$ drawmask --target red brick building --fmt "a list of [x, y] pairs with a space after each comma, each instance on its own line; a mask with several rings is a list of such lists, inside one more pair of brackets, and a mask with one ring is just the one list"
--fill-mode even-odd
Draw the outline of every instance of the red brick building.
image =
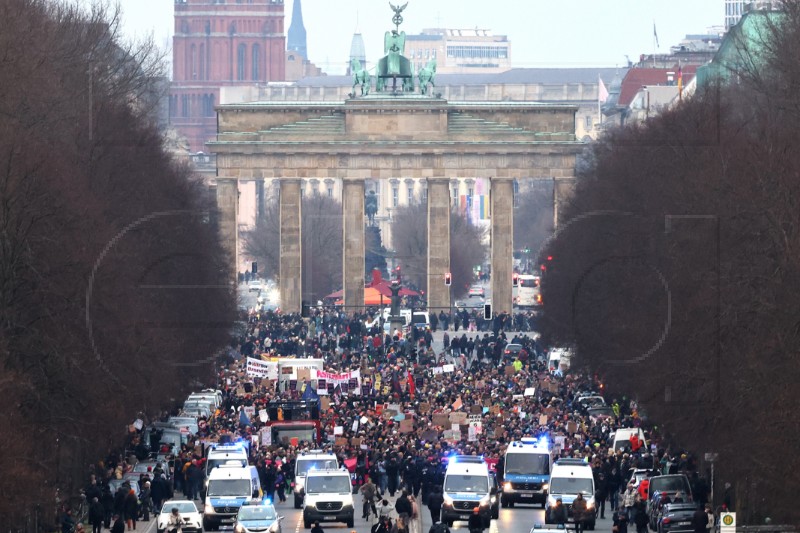
[[219, 101], [221, 87], [264, 84], [269, 81], [285, 81], [285, 62], [286, 38], [284, 30], [284, 0], [174, 0], [173, 77], [170, 95], [170, 124], [189, 140], [191, 151], [204, 151], [204, 143], [216, 135], [216, 118], [214, 107]]

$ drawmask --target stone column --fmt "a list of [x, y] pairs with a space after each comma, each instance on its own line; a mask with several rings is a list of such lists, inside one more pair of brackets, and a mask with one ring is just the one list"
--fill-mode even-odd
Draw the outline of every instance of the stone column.
[[564, 206], [570, 199], [573, 195], [575, 190], [575, 177], [567, 177], [565, 178], [554, 178], [553, 189], [554, 219], [554, 229], [559, 228], [564, 222], [562, 212]]
[[513, 238], [513, 179], [507, 178], [491, 178], [491, 285], [492, 291], [491, 300], [493, 312], [497, 314], [504, 312], [512, 313]]
[[280, 225], [280, 277], [279, 281], [280, 295], [280, 308], [286, 312], [300, 312], [302, 299], [302, 255], [301, 206], [301, 181], [297, 179], [280, 179], [279, 211]]
[[[428, 178], [427, 207], [428, 211], [427, 299], [429, 311], [438, 313], [442, 308], [449, 309], [451, 304], [450, 293], [450, 287], [445, 285], [445, 274], [450, 271], [450, 203], [449, 178]], [[465, 280], [453, 280], [454, 283], [463, 283]]]
[[230, 264], [232, 269], [232, 278], [236, 284], [239, 269], [238, 260], [238, 178], [217, 177], [217, 182], [216, 191], [218, 215], [218, 225], [221, 236], [222, 243], [229, 255]]
[[342, 198], [343, 232], [343, 292], [345, 312], [351, 313], [356, 310], [351, 306], [364, 306], [365, 276], [365, 196], [364, 179], [344, 178], [342, 182], [343, 188]]
[[256, 201], [256, 215], [255, 219], [257, 224], [263, 222], [265, 214], [265, 184], [263, 179], [258, 179], [255, 181]]

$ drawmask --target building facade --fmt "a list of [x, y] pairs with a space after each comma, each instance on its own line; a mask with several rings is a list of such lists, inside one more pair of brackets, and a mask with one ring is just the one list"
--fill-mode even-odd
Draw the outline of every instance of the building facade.
[[768, 10], [780, 9], [783, 0], [725, 0], [725, 9], [724, 24], [726, 32], [737, 25], [739, 21], [746, 12], [756, 10]]
[[494, 35], [487, 29], [424, 29], [421, 34], [407, 35], [406, 45], [408, 57], [417, 71], [433, 59], [437, 60], [437, 73], [499, 73], [511, 69], [511, 44], [506, 35]]
[[218, 0], [174, 0], [173, 75], [169, 106], [170, 124], [186, 137], [191, 151], [203, 151], [205, 143], [216, 135], [216, 115], [213, 107], [220, 102], [220, 87], [264, 84], [271, 81], [285, 80], [286, 42], [284, 31], [284, 0], [250, 0], [246, 3], [225, 2]]

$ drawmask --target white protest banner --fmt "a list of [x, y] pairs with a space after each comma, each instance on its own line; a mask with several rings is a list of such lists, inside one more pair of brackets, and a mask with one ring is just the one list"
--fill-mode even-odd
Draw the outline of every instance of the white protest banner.
[[443, 367], [439, 366], [432, 368], [432, 373], [435, 375], [444, 373]]
[[278, 364], [273, 362], [265, 361], [248, 357], [247, 362], [246, 372], [248, 376], [272, 379], [278, 379]]
[[259, 411], [259, 418], [262, 423], [265, 423], [269, 421], [269, 418], [268, 413], [266, 409], [262, 409], [260, 410]]
[[348, 390], [351, 390], [353, 394], [361, 394], [361, 373], [360, 369], [349, 372], [339, 373], [333, 373], [317, 369], [311, 369], [311, 379], [321, 380], [325, 380], [328, 384], [332, 383], [334, 387], [345, 385], [350, 385], [352, 380], [355, 380], [355, 387], [348, 387]]
[[355, 433], [358, 431], [359, 421], [357, 420], [355, 420], [352, 425], [352, 432]]
[[368, 424], [369, 420], [366, 416], [362, 416], [360, 419], [361, 426], [362, 425]]
[[447, 365], [443, 365], [442, 369], [444, 373], [451, 373], [455, 371], [455, 365], [453, 364], [445, 364]]
[[143, 427], [143, 420], [139, 419], [136, 419], [133, 425], [136, 429], [137, 430], [141, 430]]
[[249, 419], [252, 420], [255, 416], [256, 413], [255, 406], [244, 406], [243, 410]]
[[336, 426], [335, 428], [334, 426], [334, 430], [333, 434], [336, 436], [337, 435], [343, 435], [343, 426]]
[[535, 387], [525, 388], [524, 395], [525, 397], [534, 396], [535, 394], [535, 390], [537, 389], [533, 388]]
[[270, 428], [267, 427], [262, 429], [260, 433], [260, 441], [262, 446], [270, 446], [272, 443], [272, 436]]
[[477, 440], [477, 436], [482, 433], [482, 415], [469, 415], [468, 439], [470, 442]]

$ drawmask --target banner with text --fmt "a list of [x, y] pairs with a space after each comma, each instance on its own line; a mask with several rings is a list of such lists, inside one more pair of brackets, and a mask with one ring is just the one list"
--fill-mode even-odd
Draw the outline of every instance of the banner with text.
[[254, 377], [267, 378], [273, 380], [278, 379], [278, 363], [265, 361], [248, 357], [247, 360], [247, 366], [246, 371], [248, 376]]

